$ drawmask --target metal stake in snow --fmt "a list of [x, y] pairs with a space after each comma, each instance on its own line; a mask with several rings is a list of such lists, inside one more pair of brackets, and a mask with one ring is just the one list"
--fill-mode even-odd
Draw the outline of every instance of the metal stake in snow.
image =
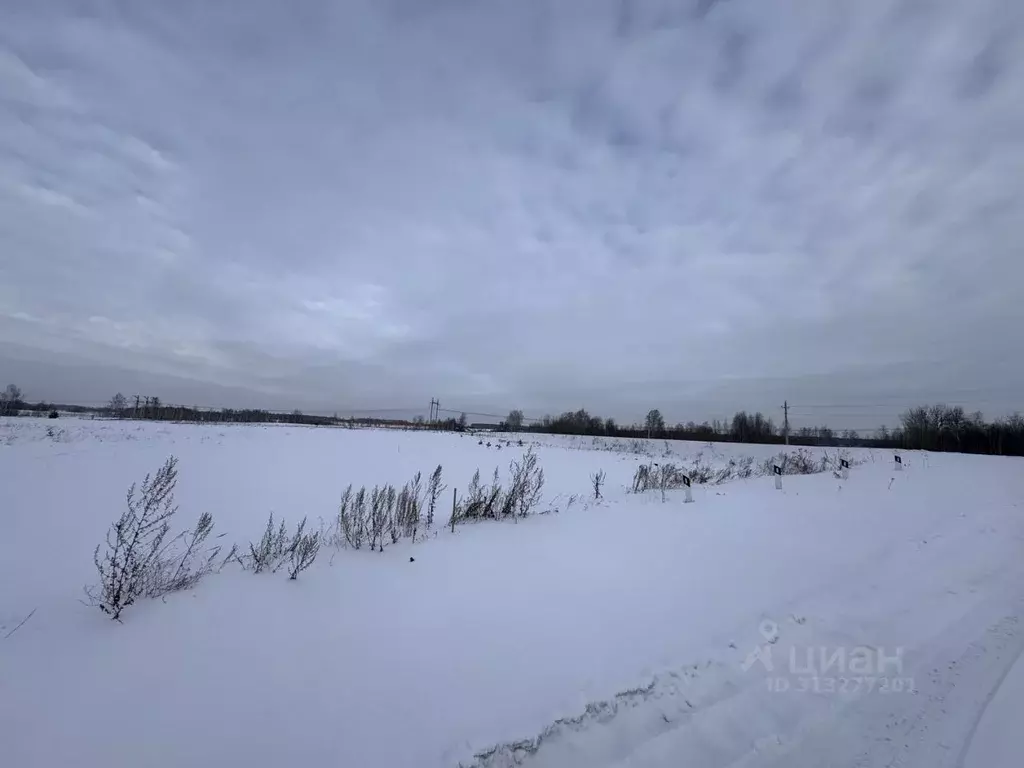
[[684, 474], [682, 479], [684, 484], [685, 494], [684, 503], [692, 503], [693, 501], [691, 483], [691, 478]]
[[894, 471], [903, 471], [902, 457], [897, 453], [894, 457]]
[[843, 481], [849, 479], [849, 473], [850, 465], [848, 459], [840, 459], [841, 472]]
[[782, 468], [778, 465], [773, 465], [773, 471], [775, 478], [775, 486], [777, 490], [782, 490]]

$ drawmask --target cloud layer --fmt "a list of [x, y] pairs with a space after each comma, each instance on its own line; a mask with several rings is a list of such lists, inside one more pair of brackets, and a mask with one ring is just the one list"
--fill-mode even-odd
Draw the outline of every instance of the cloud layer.
[[1019, 255], [1024, 174], [1024, 7], [1011, 1], [899, 0], [719, 0], [355, 0], [285, 4], [263, 0], [245, 6], [191, 0], [172, 4], [113, 3], [17, 4], [0, 29], [0, 339], [56, 361], [75, 359], [211, 384], [263, 392], [269, 404], [382, 408], [430, 400], [550, 411], [582, 404], [629, 419], [656, 405], [714, 402], [714, 390], [748, 382], [744, 399], [766, 397], [765, 380], [835, 403], [834, 388], [846, 381], [853, 403], [869, 382], [885, 396], [970, 391], [977, 400], [1000, 398], [987, 371], [998, 365], [1005, 380], [1024, 381], [1022, 336], [1024, 264]]

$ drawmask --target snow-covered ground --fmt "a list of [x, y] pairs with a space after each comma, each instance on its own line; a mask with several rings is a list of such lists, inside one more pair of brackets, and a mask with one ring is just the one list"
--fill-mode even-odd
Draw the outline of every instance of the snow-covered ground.
[[964, 768], [1018, 768], [1024, 761], [1024, 734], [1021, 729], [1022, 715], [1024, 711], [1024, 655], [1021, 655], [995, 691], [991, 700], [982, 711], [977, 728], [967, 746], [968, 750], [965, 755]]
[[[0, 423], [0, 764], [14, 766], [273, 766], [659, 766], [928, 766], [991, 765], [984, 746], [1011, 738], [1004, 723], [1021, 699], [1017, 659], [1024, 645], [1024, 461], [1004, 458], [907, 453], [907, 470], [895, 474], [889, 453], [862, 451], [848, 481], [826, 474], [786, 477], [782, 492], [766, 476], [695, 488], [693, 504], [682, 504], [682, 492], [637, 495], [626, 492], [641, 456], [632, 442], [531, 436], [548, 480], [540, 515], [516, 522], [466, 525], [376, 552], [326, 549], [298, 582], [230, 567], [188, 592], [136, 604], [118, 625], [80, 602], [82, 585], [94, 580], [93, 549], [122, 510], [126, 488], [173, 454], [179, 457], [180, 527], [208, 510], [227, 540], [246, 544], [260, 535], [270, 510], [290, 521], [330, 519], [346, 484], [401, 483], [442, 463], [446, 484], [464, 489], [477, 467], [485, 478], [521, 453], [496, 437], [278, 426], [140, 424], [101, 421], [17, 419]], [[714, 463], [777, 452], [769, 446], [674, 444], [652, 441], [646, 456], [686, 464], [698, 453]], [[608, 472], [604, 501], [588, 501], [591, 472]]]

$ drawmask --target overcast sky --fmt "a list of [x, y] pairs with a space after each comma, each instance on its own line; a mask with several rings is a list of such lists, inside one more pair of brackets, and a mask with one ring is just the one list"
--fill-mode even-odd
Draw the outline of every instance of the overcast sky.
[[1024, 404], [1024, 2], [1009, 0], [279, 0], [61, 3], [0, 1], [0, 378], [20, 383], [28, 397], [90, 402], [143, 387], [167, 401], [334, 410], [427, 407], [431, 396], [459, 409], [523, 409], [530, 415], [581, 407], [630, 421], [659, 406], [670, 422], [726, 415], [739, 408], [777, 409], [782, 400], [829, 407], [799, 413], [844, 425], [872, 427], [910, 401], [944, 399], [995, 413]]

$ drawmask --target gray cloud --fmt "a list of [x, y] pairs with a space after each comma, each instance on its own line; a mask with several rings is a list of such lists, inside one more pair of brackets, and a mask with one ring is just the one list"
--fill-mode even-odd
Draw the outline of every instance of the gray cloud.
[[[998, 365], [1001, 385], [1024, 383], [1022, 336], [1024, 265], [1018, 254], [1024, 161], [1024, 9], [1002, 0], [838, 0], [832, 3], [671, 0], [307, 2], [294, 7], [262, 0], [239, 10], [228, 3], [17, 5], [0, 28], [0, 338], [3, 369], [48, 397], [75, 400], [82, 388], [119, 389], [125, 370], [166, 382], [165, 400], [207, 384], [211, 405], [242, 389], [278, 407], [407, 407], [437, 396], [465, 408], [523, 407], [538, 412], [582, 406], [630, 419], [657, 404], [672, 418], [697, 418], [738, 407], [773, 407], [793, 389], [820, 403], [946, 398], [964, 392], [992, 410], [1016, 404], [990, 377]], [[29, 358], [80, 367], [58, 384], [26, 366]]]

